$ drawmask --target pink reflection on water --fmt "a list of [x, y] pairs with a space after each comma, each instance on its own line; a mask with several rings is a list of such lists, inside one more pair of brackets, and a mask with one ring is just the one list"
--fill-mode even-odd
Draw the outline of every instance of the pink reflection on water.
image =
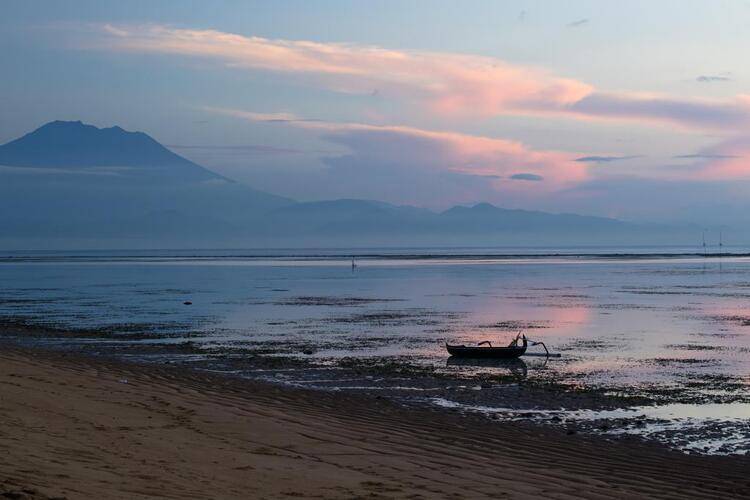
[[532, 305], [527, 302], [511, 301], [494, 299], [473, 304], [476, 308], [472, 313], [473, 320], [481, 324], [467, 326], [458, 333], [461, 339], [471, 342], [478, 342], [484, 340], [497, 340], [498, 344], [510, 342], [519, 331], [523, 333], [530, 338], [542, 339], [548, 337], [565, 337], [573, 335], [582, 330], [591, 320], [592, 312], [588, 305], [578, 303], [563, 307], [548, 307]]

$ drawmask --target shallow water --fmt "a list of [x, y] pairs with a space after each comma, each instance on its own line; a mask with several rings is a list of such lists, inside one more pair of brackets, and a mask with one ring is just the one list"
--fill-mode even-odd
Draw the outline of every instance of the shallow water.
[[501, 420], [531, 420], [559, 425], [578, 425], [587, 430], [613, 436], [634, 435], [654, 439], [688, 452], [747, 455], [750, 451], [750, 404], [744, 403], [668, 404], [653, 406], [637, 406], [613, 410], [524, 410], [509, 408], [469, 405], [462, 405], [444, 398], [431, 398], [432, 403], [441, 407], [479, 413]]
[[[330, 252], [191, 252], [148, 254], [16, 254], [0, 257], [0, 315], [76, 328], [109, 328], [113, 339], [120, 333], [144, 333], [160, 341], [170, 335], [172, 343], [186, 337], [209, 352], [249, 348], [328, 363], [344, 358], [387, 358], [434, 370], [447, 375], [507, 373], [532, 379], [563, 381], [576, 386], [603, 388], [617, 394], [644, 394], [673, 414], [647, 417], [664, 422], [728, 422], [735, 407], [750, 401], [750, 257], [707, 257], [687, 253], [665, 258], [665, 249], [652, 249], [644, 256], [629, 250], [604, 251], [606, 258], [575, 250], [513, 250], [496, 253], [482, 251], [392, 251], [387, 254], [358, 251], [357, 268], [351, 268], [350, 251]], [[546, 361], [531, 357], [519, 365], [447, 364], [442, 341], [507, 343], [519, 329], [563, 356]], [[322, 386], [363, 390], [374, 389], [361, 381], [334, 382]], [[697, 407], [719, 412], [703, 419], [689, 413]], [[698, 448], [724, 450], [713, 441]], [[750, 416], [745, 410], [739, 417], [745, 423]]]

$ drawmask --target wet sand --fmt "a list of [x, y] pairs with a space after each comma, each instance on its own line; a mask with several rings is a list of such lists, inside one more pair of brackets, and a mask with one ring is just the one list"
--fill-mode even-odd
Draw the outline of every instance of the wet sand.
[[564, 430], [523, 423], [501, 423], [445, 411], [403, 407], [374, 396], [300, 390], [171, 367], [147, 366], [47, 351], [6, 348], [0, 354], [0, 495], [10, 498], [290, 498], [473, 498], [482, 497], [533, 498], [746, 498], [750, 495], [749, 458], [741, 457], [691, 456], [642, 442], [566, 434]]

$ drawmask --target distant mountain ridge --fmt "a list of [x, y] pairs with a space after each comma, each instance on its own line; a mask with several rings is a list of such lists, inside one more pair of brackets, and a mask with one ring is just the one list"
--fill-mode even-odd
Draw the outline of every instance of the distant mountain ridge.
[[[655, 231], [613, 219], [500, 208], [488, 203], [454, 207], [440, 213], [412, 206], [398, 206], [378, 201], [345, 199], [301, 203], [252, 188], [223, 177], [172, 152], [143, 132], [128, 132], [119, 127], [99, 128], [78, 122], [54, 121], [0, 147], [0, 230], [0, 243], [10, 241], [15, 245], [62, 247], [77, 244], [109, 246], [168, 247], [202, 246], [229, 247], [352, 245], [470, 245], [621, 242], [639, 238], [649, 240]], [[660, 228], [660, 235], [668, 234], [670, 229]]]
[[452, 207], [441, 214], [445, 219], [452, 218], [471, 223], [474, 227], [488, 229], [510, 229], [527, 231], [531, 229], [553, 229], [548, 226], [553, 225], [556, 230], [569, 229], [573, 227], [584, 226], [590, 229], [601, 228], [613, 228], [617, 227], [624, 229], [631, 225], [620, 220], [594, 216], [585, 216], [573, 214], [554, 214], [543, 212], [518, 209], [510, 209], [500, 208], [485, 202], [468, 207], [462, 206]]

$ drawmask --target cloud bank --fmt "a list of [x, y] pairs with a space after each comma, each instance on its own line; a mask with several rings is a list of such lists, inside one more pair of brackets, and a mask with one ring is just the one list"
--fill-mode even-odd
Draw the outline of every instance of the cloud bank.
[[[304, 120], [290, 115], [283, 123], [316, 131], [328, 142], [347, 147], [360, 160], [376, 169], [378, 165], [398, 166], [407, 170], [419, 164], [433, 171], [449, 172], [482, 177], [494, 183], [500, 188], [516, 189], [503, 180], [509, 178], [544, 181], [545, 186], [534, 189], [546, 191], [555, 190], [583, 181], [587, 176], [587, 167], [575, 161], [576, 154], [554, 151], [538, 151], [531, 149], [516, 141], [450, 132], [434, 131], [404, 126], [382, 126], [353, 123], [340, 123]], [[219, 108], [205, 108], [206, 110], [251, 121], [268, 121], [265, 115], [247, 111]]]
[[579, 27], [585, 25], [589, 23], [589, 19], [585, 18], [571, 22], [567, 24], [567, 26], [572, 28]]
[[620, 161], [624, 161], [632, 159], [640, 158], [642, 156], [636, 155], [630, 155], [628, 156], [588, 156], [580, 157], [575, 159], [576, 162], [589, 163], [608, 163]]
[[554, 76], [541, 69], [512, 65], [498, 59], [471, 55], [392, 50], [379, 47], [337, 43], [283, 40], [251, 37], [211, 30], [178, 29], [160, 25], [130, 26], [100, 26], [97, 47], [114, 50], [181, 55], [220, 61], [230, 67], [310, 75], [316, 83], [337, 91], [372, 94], [374, 88], [379, 93], [421, 99], [435, 110], [441, 112], [497, 114], [506, 110], [522, 109], [528, 105], [535, 107], [559, 107], [574, 103], [591, 91], [590, 86], [573, 80]]
[[718, 75], [701, 75], [696, 77], [696, 81], [703, 83], [726, 82], [731, 81], [730, 77]]
[[520, 173], [516, 174], [510, 175], [510, 179], [516, 180], [531, 181], [542, 181], [544, 178], [540, 175], [528, 173]]
[[[540, 151], [532, 149], [516, 141], [450, 132], [426, 130], [408, 126], [379, 126], [355, 123], [311, 122], [294, 118], [277, 125], [305, 128], [328, 142], [344, 148], [349, 153], [337, 156], [325, 156], [323, 161], [327, 167], [324, 177], [308, 180], [310, 186], [326, 184], [323, 189], [332, 196], [344, 196], [375, 197], [401, 203], [410, 203], [438, 208], [458, 203], [470, 203], [480, 199], [497, 202], [512, 199], [533, 200], [571, 187], [588, 179], [589, 166], [575, 161], [577, 154], [555, 151]], [[212, 112], [255, 122], [262, 121], [257, 113], [223, 108], [205, 108]], [[331, 185], [341, 186], [341, 192], [331, 190]]]
[[649, 94], [606, 92], [584, 82], [555, 75], [543, 69], [511, 63], [492, 57], [451, 53], [401, 50], [351, 44], [262, 38], [209, 30], [177, 28], [163, 25], [108, 25], [94, 25], [94, 38], [86, 46], [98, 49], [183, 56], [217, 62], [231, 68], [291, 74], [300, 81], [340, 92], [384, 95], [422, 104], [431, 112], [466, 117], [487, 117], [513, 114], [534, 115], [560, 115], [578, 119], [634, 121], [650, 124], [667, 124], [700, 129], [734, 130], [750, 125], [750, 98], [741, 95], [729, 100], [691, 99]]

